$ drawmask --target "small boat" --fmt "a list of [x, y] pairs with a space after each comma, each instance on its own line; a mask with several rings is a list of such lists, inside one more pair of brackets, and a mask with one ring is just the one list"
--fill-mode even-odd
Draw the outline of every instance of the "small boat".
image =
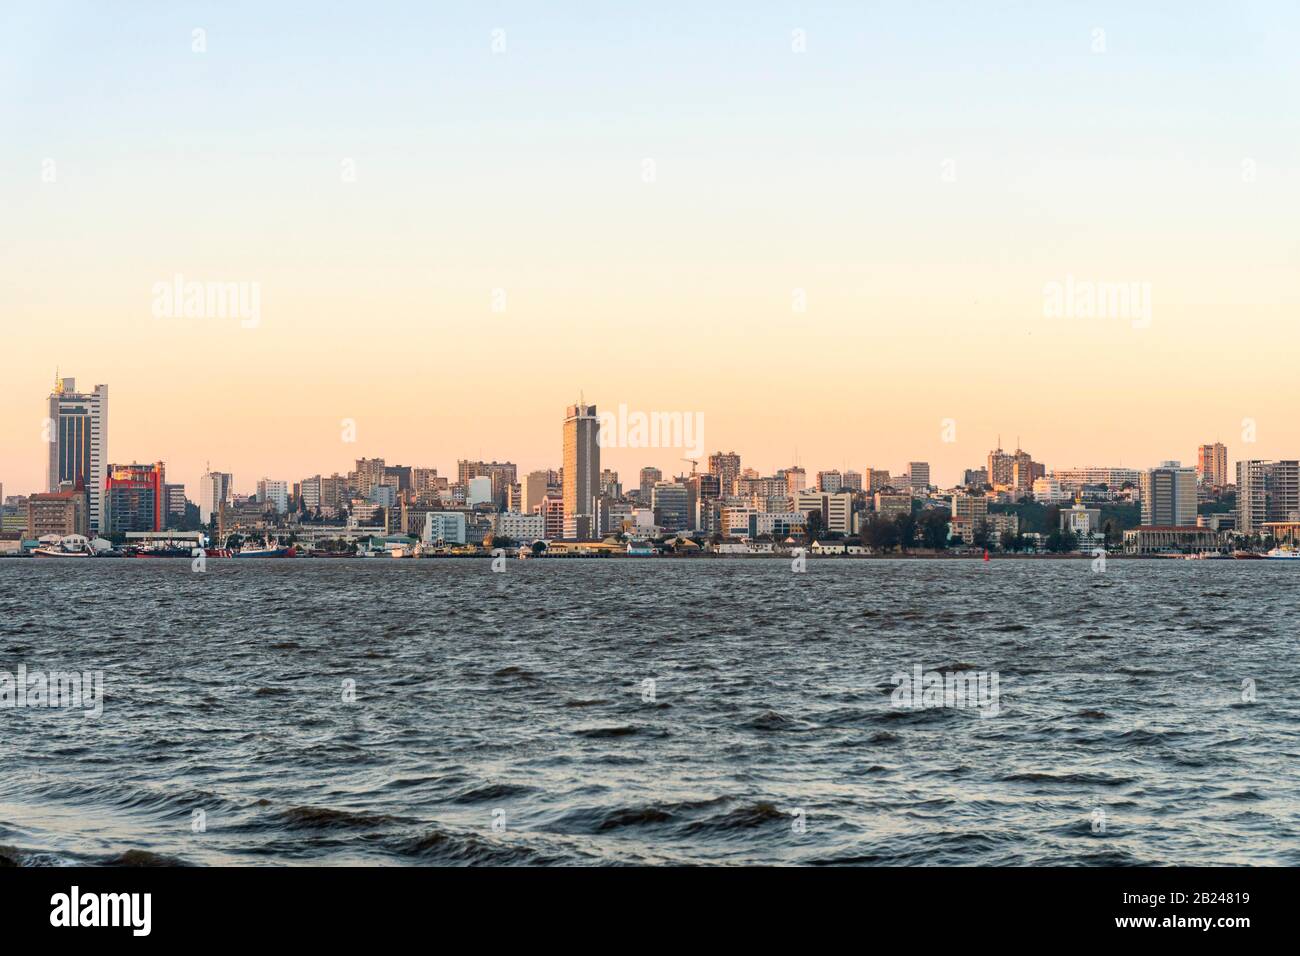
[[90, 552], [81, 550], [66, 550], [59, 547], [38, 547], [31, 552], [33, 556], [43, 558], [87, 558], [92, 556]]
[[133, 556], [137, 558], [187, 558], [193, 556], [193, 549], [186, 547], [178, 547], [166, 546], [164, 547], [155, 547], [142, 549], [136, 552]]
[[1184, 556], [1186, 560], [1230, 560], [1230, 556], [1220, 552], [1208, 551], [1188, 554]]
[[1240, 560], [1253, 560], [1262, 559], [1264, 556], [1254, 552], [1242, 550], [1235, 550], [1231, 555], [1233, 559]]
[[1300, 552], [1293, 548], [1284, 548], [1278, 547], [1272, 549], [1265, 554], [1265, 559], [1270, 559], [1295, 560], [1300, 559]]

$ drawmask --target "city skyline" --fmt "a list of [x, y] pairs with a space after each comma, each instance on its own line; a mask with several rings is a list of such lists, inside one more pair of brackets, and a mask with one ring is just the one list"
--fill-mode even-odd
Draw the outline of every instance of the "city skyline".
[[[575, 412], [585, 417], [582, 450], [584, 458], [583, 495], [598, 486], [602, 468], [618, 475], [626, 488], [635, 486], [630, 477], [647, 469], [657, 470], [666, 479], [710, 471], [710, 458], [722, 455], [724, 468], [730, 472], [737, 466], [729, 457], [735, 454], [741, 469], [755, 471], [760, 475], [772, 475], [790, 468], [804, 469], [809, 478], [809, 487], [815, 487], [820, 473], [886, 471], [899, 486], [949, 488], [967, 484], [967, 472], [984, 468], [989, 484], [1031, 485], [1036, 477], [1051, 476], [1058, 470], [1071, 472], [1092, 467], [1132, 469], [1142, 471], [1174, 463], [1194, 471], [1220, 472], [1231, 485], [1238, 461], [1292, 460], [1287, 455], [1269, 456], [1254, 454], [1232, 458], [1226, 445], [1217, 441], [1197, 444], [1193, 455], [1177, 458], [1159, 457], [1147, 463], [1127, 464], [1094, 459], [1086, 463], [1056, 464], [1043, 461], [1044, 456], [1036, 449], [1024, 449], [1021, 436], [1004, 446], [1002, 434], [996, 436], [992, 445], [965, 464], [951, 481], [935, 480], [933, 460], [909, 459], [901, 469], [873, 459], [871, 464], [805, 464], [799, 460], [757, 468], [745, 452], [720, 444], [708, 446], [707, 457], [689, 457], [686, 452], [700, 450], [675, 447], [623, 447], [616, 443], [607, 444], [599, 427], [599, 403], [565, 406], [561, 439], [553, 446], [551, 462], [537, 466], [523, 464], [510, 454], [502, 454], [502, 463], [508, 463], [519, 481], [532, 472], [555, 471], [556, 460], [563, 475], [563, 461], [578, 452]], [[84, 438], [87, 471], [96, 467], [102, 475], [108, 467], [132, 463], [170, 462], [166, 454], [141, 458], [121, 455], [108, 445], [107, 410], [108, 384], [98, 382], [92, 391], [77, 387], [74, 376], [59, 376], [47, 399], [51, 418], [41, 424], [47, 473], [39, 486], [22, 492], [58, 490], [55, 472], [60, 457], [68, 457], [64, 445], [44, 441], [44, 435], [64, 435], [67, 420], [57, 410], [67, 402], [74, 416], [81, 413], [83, 404], [94, 409], [94, 456], [90, 456], [90, 428], [77, 432], [78, 451]], [[316, 462], [285, 473], [256, 467], [241, 474], [223, 463], [214, 469], [211, 459], [205, 460], [201, 480], [218, 473], [227, 476], [229, 493], [248, 494], [247, 486], [260, 487], [266, 480], [291, 485], [313, 476], [325, 476], [347, 468], [348, 463], [379, 459], [394, 465], [432, 469], [446, 477], [465, 482], [464, 469], [467, 464], [487, 460], [457, 453], [454, 467], [421, 459], [406, 460], [381, 452], [370, 454], [352, 453], [340, 467]], [[206, 491], [204, 480], [182, 481], [169, 463], [170, 483], [184, 486], [188, 499], [201, 504]], [[356, 431], [356, 423], [342, 420], [339, 443], [347, 450], [358, 443], [346, 439]], [[956, 434], [956, 423], [950, 420], [943, 423], [941, 443], [955, 447], [959, 442], [942, 442], [942, 438]], [[631, 467], [614, 465], [609, 457], [642, 463]], [[626, 422], [617, 434], [611, 428], [611, 437], [626, 440], [628, 430]], [[577, 498], [577, 487], [566, 478], [567, 495]], [[0, 487], [8, 488], [11, 493], [19, 489], [0, 475]], [[659, 469], [652, 462], [667, 456], [669, 467]], [[681, 417], [682, 413], [647, 412], [646, 417], [660, 415]], [[1024, 476], [1016, 477], [1022, 460], [1029, 468]], [[501, 489], [494, 486], [493, 497], [500, 499]], [[586, 456], [595, 451], [595, 461], [586, 461]], [[590, 507], [571, 513], [588, 514]], [[914, 467], [925, 474], [911, 474]], [[90, 486], [102, 490], [102, 482]], [[92, 522], [96, 510], [91, 506]]]

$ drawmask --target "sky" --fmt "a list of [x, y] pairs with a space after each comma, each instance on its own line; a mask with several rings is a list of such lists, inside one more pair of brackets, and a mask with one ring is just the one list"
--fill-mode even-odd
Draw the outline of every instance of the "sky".
[[[44, 481], [43, 415], [54, 373], [110, 387], [110, 460], [162, 461], [194, 498], [204, 466], [234, 473], [236, 490], [251, 493], [256, 480], [346, 472], [359, 456], [453, 472], [458, 458], [517, 461], [522, 471], [560, 466], [563, 408], [581, 397], [603, 409], [700, 415], [703, 452], [737, 450], [745, 467], [903, 468], [924, 459], [941, 486], [982, 463], [998, 439], [1052, 466], [1194, 462], [1198, 443], [1223, 440], [1231, 459], [1300, 457], [1298, 399], [1286, 371], [1300, 341], [1300, 134], [1295, 123], [1300, 5], [1157, 3], [660, 3], [642, 5], [582, 3], [43, 3], [0, 6], [0, 475], [6, 495], [39, 490]], [[161, 290], [182, 283], [241, 283], [256, 319], [169, 307]], [[642, 464], [689, 472], [692, 448], [604, 448], [602, 459], [632, 485]], [[1123, 286], [1127, 300], [1093, 296]]]

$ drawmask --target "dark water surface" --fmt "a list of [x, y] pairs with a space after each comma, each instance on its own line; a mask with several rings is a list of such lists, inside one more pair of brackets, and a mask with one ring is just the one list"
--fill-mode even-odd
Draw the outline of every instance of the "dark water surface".
[[[169, 859], [196, 864], [876, 863], [881, 864], [1300, 864], [1300, 665], [1297, 661], [1300, 567], [1284, 562], [1114, 562], [1100, 575], [1085, 561], [811, 561], [801, 576], [785, 560], [517, 560], [495, 575], [486, 560], [210, 562], [200, 575], [184, 560], [0, 561], [0, 668], [104, 670], [107, 701], [97, 721], [65, 709], [0, 709], [0, 853], [25, 864]], [[984, 719], [968, 708], [903, 709], [891, 702], [891, 675], [917, 666], [997, 671], [1000, 713]], [[344, 703], [344, 681], [355, 681], [356, 703]], [[1242, 700], [1244, 680], [1254, 680], [1256, 701]]]

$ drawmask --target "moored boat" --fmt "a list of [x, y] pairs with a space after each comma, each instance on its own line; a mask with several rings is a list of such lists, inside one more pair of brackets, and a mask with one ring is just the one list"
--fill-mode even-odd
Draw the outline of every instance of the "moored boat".
[[295, 546], [267, 546], [258, 548], [244, 548], [232, 553], [235, 558], [273, 558], [296, 557], [297, 551]]

